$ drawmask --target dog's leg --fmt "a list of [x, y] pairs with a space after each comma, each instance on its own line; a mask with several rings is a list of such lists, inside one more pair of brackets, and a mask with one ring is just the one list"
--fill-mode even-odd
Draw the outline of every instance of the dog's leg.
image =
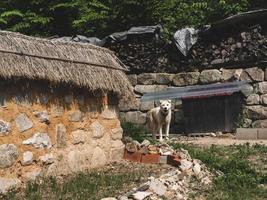
[[167, 141], [168, 139], [169, 141], [169, 133], [170, 123], [167, 123], [166, 126], [165, 133]]
[[159, 134], [160, 136], [159, 140], [162, 141], [163, 141], [162, 130], [162, 126], [160, 126], [158, 130], [159, 130]]

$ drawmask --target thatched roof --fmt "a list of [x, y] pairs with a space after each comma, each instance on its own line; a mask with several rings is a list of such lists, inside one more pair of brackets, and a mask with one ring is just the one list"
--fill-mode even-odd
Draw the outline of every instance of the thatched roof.
[[4, 31], [0, 31], [0, 77], [7, 79], [18, 78], [37, 80], [47, 80], [53, 83], [65, 83], [81, 87], [86, 87], [92, 91], [98, 90], [115, 92], [120, 95], [129, 95], [131, 90], [131, 86], [124, 72], [128, 70], [127, 69], [110, 50], [92, 45], [88, 44], [56, 41], [26, 36], [18, 33]]

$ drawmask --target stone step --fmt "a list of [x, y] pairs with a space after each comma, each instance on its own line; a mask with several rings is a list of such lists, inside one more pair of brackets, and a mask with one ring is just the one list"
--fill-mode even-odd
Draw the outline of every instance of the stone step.
[[267, 139], [267, 128], [238, 128], [236, 134], [236, 139], [243, 140], [252, 139], [256, 140], [258, 139], [263, 140]]

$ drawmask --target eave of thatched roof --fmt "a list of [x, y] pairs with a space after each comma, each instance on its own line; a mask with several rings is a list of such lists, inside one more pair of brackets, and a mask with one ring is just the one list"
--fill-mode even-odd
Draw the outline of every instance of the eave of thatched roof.
[[97, 90], [108, 91], [127, 96], [131, 95], [132, 88], [124, 72], [128, 70], [127, 69], [112, 52], [107, 49], [88, 44], [67, 42], [52, 41], [45, 39], [31, 37], [16, 33], [4, 31], [0, 31], [0, 77], [6, 79], [19, 78], [35, 80], [47, 80], [53, 83], [64, 83], [81, 87], [86, 87], [90, 90], [93, 91]]

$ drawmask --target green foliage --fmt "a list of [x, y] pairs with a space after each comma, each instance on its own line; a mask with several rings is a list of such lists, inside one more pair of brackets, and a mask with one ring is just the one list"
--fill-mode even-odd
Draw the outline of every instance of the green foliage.
[[183, 148], [187, 149], [192, 157], [199, 159], [205, 163], [210, 169], [218, 170], [224, 173], [223, 175], [215, 178], [212, 189], [208, 191], [209, 195], [208, 195], [207, 199], [216, 200], [241, 200], [248, 199], [246, 200], [259, 199], [267, 199], [267, 190], [258, 186], [261, 184], [267, 184], [266, 177], [266, 173], [259, 171], [252, 167], [248, 160], [249, 156], [255, 156], [259, 155], [266, 156], [267, 147], [260, 145], [249, 146], [248, 144], [242, 145], [238, 145], [226, 147], [220, 146], [212, 146], [206, 149], [196, 148], [190, 145], [180, 144], [174, 144], [173, 146], [176, 148]]
[[187, 26], [193, 26], [197, 27], [206, 24], [212, 23], [225, 17], [245, 11], [253, 9], [267, 7], [267, 2], [264, 0], [241, 0], [239, 1], [229, 0], [149, 0], [145, 1], [141, 0], [94, 0], [89, 1], [85, 0], [27, 0], [23, 1], [19, 0], [2, 0], [0, 3], [0, 29], [16, 31], [32, 35], [41, 35], [45, 36], [54, 35], [61, 35], [84, 34], [88, 36], [95, 36], [102, 37], [113, 32], [126, 30], [132, 26], [161, 24], [170, 34], [179, 28]]
[[115, 196], [127, 188], [127, 184], [134, 182], [139, 182], [142, 175], [141, 171], [137, 172], [129, 173], [119, 173], [99, 172], [81, 173], [71, 178], [69, 178], [62, 183], [57, 182], [55, 178], [49, 178], [43, 181], [41, 184], [37, 183], [29, 183], [24, 191], [20, 194], [16, 194], [15, 191], [2, 198], [5, 199], [11, 200], [20, 199], [35, 200], [48, 199], [71, 199], [76, 200], [80, 199], [97, 200], [109, 196]]

